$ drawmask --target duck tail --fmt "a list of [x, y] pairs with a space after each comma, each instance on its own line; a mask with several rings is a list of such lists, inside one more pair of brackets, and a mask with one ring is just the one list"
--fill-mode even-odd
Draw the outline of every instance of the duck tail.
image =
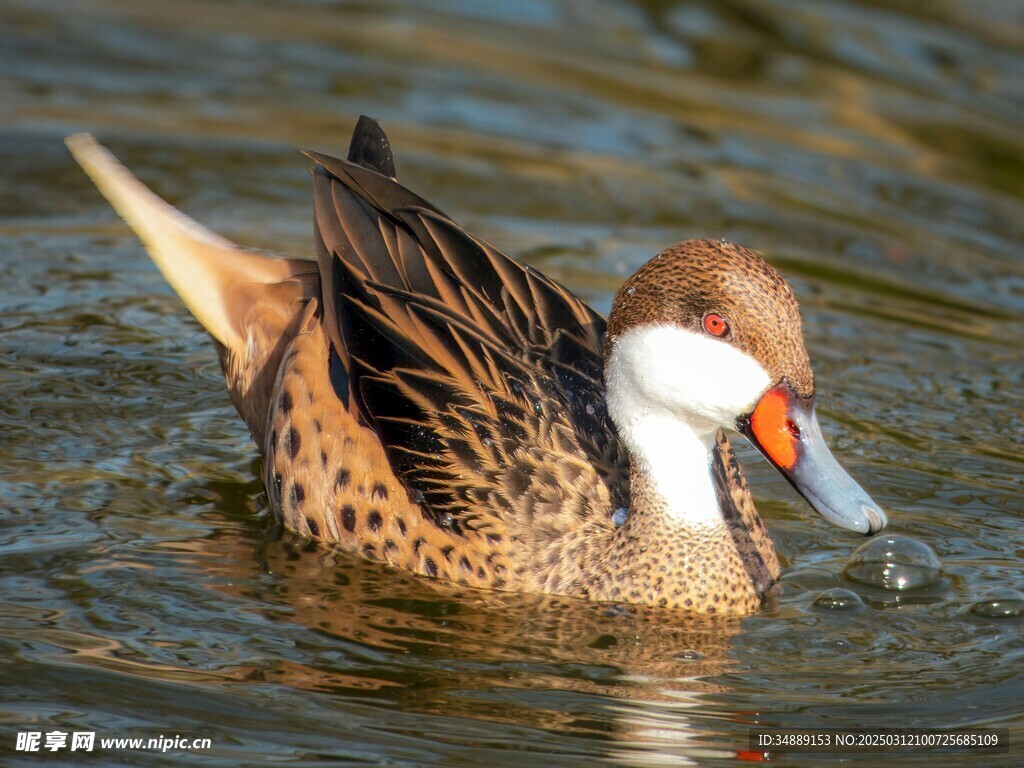
[[175, 209], [142, 183], [90, 134], [76, 134], [65, 139], [69, 150], [96, 186], [142, 241], [155, 264], [192, 313], [218, 343], [228, 387], [237, 407], [261, 446], [269, 395], [284, 346], [296, 330], [305, 305], [320, 292], [315, 262], [275, 258], [244, 250]]

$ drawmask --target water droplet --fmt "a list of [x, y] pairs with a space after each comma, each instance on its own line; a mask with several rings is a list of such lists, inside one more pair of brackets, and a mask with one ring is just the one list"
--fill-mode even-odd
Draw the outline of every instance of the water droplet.
[[856, 549], [844, 570], [845, 575], [854, 581], [892, 591], [904, 591], [922, 588], [938, 581], [942, 570], [941, 562], [929, 546], [909, 537], [894, 535], [874, 538]]
[[635, 289], [632, 285], [626, 289], [626, 294], [631, 295], [634, 293]]
[[628, 519], [628, 510], [624, 507], [616, 510], [612, 516], [612, 521], [615, 526], [618, 527], [622, 526]]
[[593, 416], [595, 413], [595, 406], [591, 403], [587, 403], [585, 407], [586, 414]]
[[454, 517], [451, 512], [447, 512], [442, 515], [440, 522], [442, 526], [451, 528], [454, 524]]
[[674, 655], [674, 659], [678, 661], [692, 661], [704, 659], [704, 654], [696, 650], [689, 649], [680, 652]]
[[482, 440], [482, 444], [486, 447], [492, 447], [494, 443], [493, 439], [489, 438], [485, 438]]
[[852, 591], [842, 588], [832, 588], [821, 593], [814, 601], [813, 605], [818, 608], [829, 610], [846, 611], [856, 611], [866, 607], [859, 595]]
[[978, 601], [971, 606], [971, 610], [974, 614], [987, 618], [1014, 618], [1024, 616], [1024, 593], [1015, 589], [1002, 587], [996, 587], [985, 592]]

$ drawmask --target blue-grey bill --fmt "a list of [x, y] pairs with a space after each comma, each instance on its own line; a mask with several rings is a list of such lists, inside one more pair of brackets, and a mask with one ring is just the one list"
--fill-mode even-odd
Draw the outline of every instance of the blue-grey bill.
[[826, 444], [812, 405], [809, 409], [795, 409], [789, 414], [800, 430], [796, 461], [791, 469], [782, 471], [787, 478], [821, 516], [832, 524], [867, 535], [878, 533], [887, 525], [887, 515], [840, 465]]
[[[736, 426], [783, 475], [823, 518], [837, 526], [869, 535], [879, 532], [888, 524], [886, 514], [837, 462], [826, 444], [816, 417], [813, 397], [802, 397], [784, 380], [766, 392], [752, 414], [739, 420]], [[775, 445], [783, 464], [758, 440], [757, 432], [774, 439], [778, 428], [787, 433], [780, 444], [793, 449], [780, 452]], [[769, 414], [767, 425], [757, 426], [761, 406], [767, 402]], [[784, 423], [777, 423], [779, 399], [785, 404]]]

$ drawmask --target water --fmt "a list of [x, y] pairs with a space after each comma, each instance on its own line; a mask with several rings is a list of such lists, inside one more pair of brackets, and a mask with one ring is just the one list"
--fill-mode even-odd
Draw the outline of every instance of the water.
[[[0, 755], [13, 764], [79, 762], [69, 750], [38, 757], [11, 753], [17, 731], [95, 731], [99, 737], [210, 737], [207, 752], [107, 751], [92, 756], [104, 763], [483, 765], [731, 765], [751, 726], [1007, 726], [1015, 754], [889, 757], [900, 764], [1017, 764], [1024, 749], [1024, 643], [1021, 639], [1024, 283], [1024, 11], [1018, 2], [555, 2], [174, 2], [7, 0], [0, 9], [0, 356]], [[567, 284], [605, 312], [620, 281], [660, 248], [690, 236], [724, 238], [756, 248], [790, 278], [801, 302], [826, 434], [844, 465], [890, 513], [889, 533], [927, 544], [941, 561], [941, 574], [915, 590], [890, 590], [843, 576], [859, 537], [826, 525], [745, 445], [740, 458], [787, 569], [780, 597], [754, 618], [710, 620], [547, 598], [459, 591], [305, 546], [267, 522], [255, 449], [229, 404], [210, 343], [62, 147], [64, 134], [90, 129], [173, 203], [235, 240], [275, 252], [311, 253], [309, 168], [295, 146], [340, 153], [359, 113], [380, 118], [393, 139], [401, 178], [477, 234]], [[773, 755], [780, 765], [820, 765], [829, 755]], [[885, 755], [848, 759], [881, 766]]]

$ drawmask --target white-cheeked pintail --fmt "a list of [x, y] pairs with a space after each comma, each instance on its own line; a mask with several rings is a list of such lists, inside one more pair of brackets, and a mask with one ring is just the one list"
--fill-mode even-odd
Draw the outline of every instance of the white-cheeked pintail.
[[470, 586], [557, 594], [721, 613], [754, 612], [780, 574], [780, 566], [724, 431], [742, 432], [827, 521], [868, 534], [884, 527], [886, 515], [838, 465], [824, 442], [815, 414], [813, 381], [794, 293], [774, 269], [748, 249], [719, 241], [687, 240], [656, 255], [619, 289], [608, 322], [565, 288], [468, 234], [439, 209], [398, 184], [389, 142], [375, 121], [361, 118], [345, 161], [312, 152], [316, 260], [279, 259], [245, 251], [178, 212], [135, 179], [110, 153], [87, 134], [67, 139], [75, 158], [140, 237], [163, 274], [216, 342], [230, 395], [265, 457], [264, 479], [270, 506], [290, 530], [401, 568]]

